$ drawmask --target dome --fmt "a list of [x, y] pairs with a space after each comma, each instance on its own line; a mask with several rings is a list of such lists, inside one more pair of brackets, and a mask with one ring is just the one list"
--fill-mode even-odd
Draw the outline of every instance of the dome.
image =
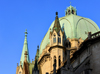
[[[64, 31], [65, 33], [66, 39], [69, 38], [71, 39], [76, 38], [77, 39], [82, 38], [84, 40], [87, 38], [88, 34], [88, 32], [94, 33], [100, 30], [99, 29], [99, 28], [95, 22], [88, 18], [86, 18], [79, 16], [76, 15], [76, 11], [71, 5], [70, 7], [65, 10], [67, 10], [66, 12], [66, 16], [59, 18], [59, 20], [62, 31], [64, 27]], [[42, 53], [43, 49], [45, 49], [46, 45], [50, 43], [49, 36], [51, 30], [53, 30], [54, 22], [53, 20], [53, 22], [49, 28], [49, 29], [43, 39], [40, 46], [39, 55]], [[68, 9], [70, 10], [68, 13]], [[74, 10], [75, 10], [74, 12], [73, 10]]]

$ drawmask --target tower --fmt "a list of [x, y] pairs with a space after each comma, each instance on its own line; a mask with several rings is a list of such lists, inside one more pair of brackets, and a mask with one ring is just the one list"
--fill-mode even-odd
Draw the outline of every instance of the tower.
[[29, 74], [29, 64], [30, 62], [29, 53], [27, 39], [27, 33], [28, 35], [27, 30], [25, 30], [25, 38], [22, 52], [20, 61], [20, 65], [18, 67], [18, 63], [17, 65], [16, 74]]

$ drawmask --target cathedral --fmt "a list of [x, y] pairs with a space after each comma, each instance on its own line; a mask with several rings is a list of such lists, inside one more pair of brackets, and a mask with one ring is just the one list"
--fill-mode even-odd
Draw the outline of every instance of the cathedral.
[[95, 22], [88, 18], [82, 17], [77, 15], [77, 9], [70, 5], [66, 10], [65, 12], [65, 16], [59, 18], [58, 16], [58, 12], [56, 12], [55, 19], [52, 23], [42, 41], [39, 48], [39, 46], [37, 46], [37, 50], [35, 58], [36, 59], [31, 61], [33, 62], [30, 62], [29, 51], [28, 52], [27, 34], [27, 30], [25, 30], [25, 38], [22, 52], [20, 61], [19, 65], [17, 62], [16, 74], [99, 74], [100, 72], [100, 40], [100, 33], [99, 28]]

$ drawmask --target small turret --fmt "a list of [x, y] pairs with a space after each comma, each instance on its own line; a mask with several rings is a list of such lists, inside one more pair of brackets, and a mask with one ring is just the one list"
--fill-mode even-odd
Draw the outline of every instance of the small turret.
[[67, 7], [67, 10], [66, 8], [65, 12], [66, 17], [67, 15], [71, 15], [72, 14], [77, 15], [77, 12], [76, 7], [75, 9], [72, 5], [71, 7], [71, 2], [69, 7]]
[[37, 47], [36, 57], [37, 61], [39, 57], [39, 44]]
[[35, 55], [35, 64], [33, 69], [32, 70], [32, 74], [39, 74], [38, 66], [37, 63], [37, 59]]

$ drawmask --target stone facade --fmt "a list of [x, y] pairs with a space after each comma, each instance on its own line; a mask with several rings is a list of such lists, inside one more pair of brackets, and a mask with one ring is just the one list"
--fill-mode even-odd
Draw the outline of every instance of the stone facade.
[[[95, 38], [86, 39], [80, 46], [79, 50], [74, 53], [72, 58], [69, 60], [71, 61], [69, 65], [70, 65], [70, 66], [67, 65], [68, 61], [68, 60], [65, 62], [63, 66], [59, 69], [58, 68], [57, 74], [99, 74], [100, 72], [99, 67], [100, 69], [100, 58], [99, 60], [100, 56], [100, 49], [99, 51], [100, 45], [100, 36], [98, 35], [99, 36], [95, 36], [96, 33], [94, 34]], [[100, 33], [99, 31], [98, 34]], [[72, 68], [70, 68], [71, 67], [72, 65]], [[69, 69], [68, 68], [69, 66]]]

